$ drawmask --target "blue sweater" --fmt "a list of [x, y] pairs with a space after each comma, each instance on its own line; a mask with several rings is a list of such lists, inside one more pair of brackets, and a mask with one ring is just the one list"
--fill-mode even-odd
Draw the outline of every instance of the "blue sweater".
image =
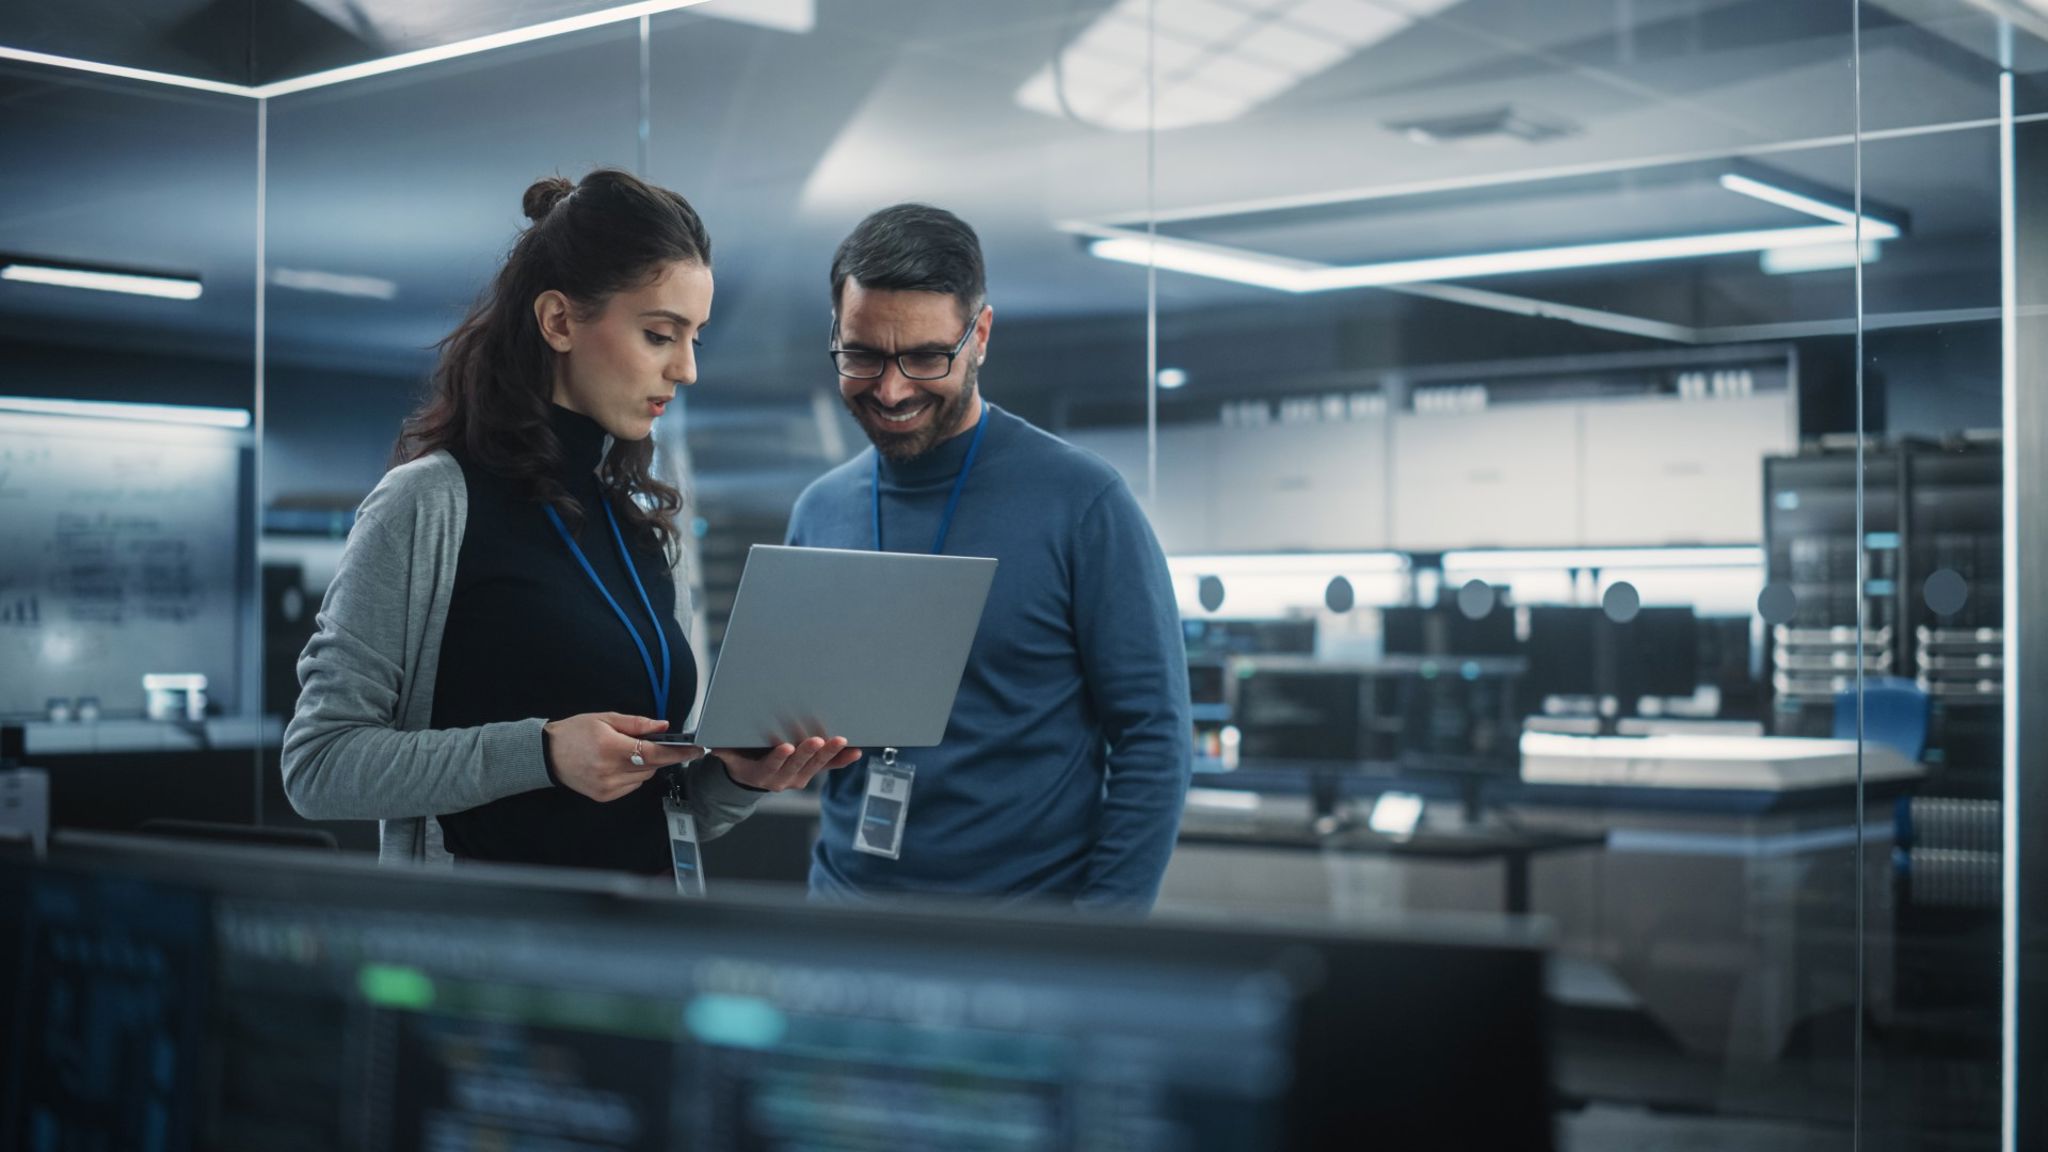
[[[1063, 899], [1078, 905], [1145, 909], [1154, 901], [1175, 841], [1191, 770], [1191, 734], [1185, 654], [1169, 572], [1149, 524], [1122, 478], [1107, 463], [987, 404], [987, 430], [946, 541], [946, 554], [993, 557], [1000, 561], [942, 746], [901, 752], [916, 767], [899, 860], [858, 853], [851, 846], [867, 782], [867, 759], [827, 776], [810, 881], [814, 895], [835, 897], [904, 892]], [[882, 528], [888, 551], [927, 552], [973, 434], [970, 430], [907, 462], [882, 461]], [[787, 537], [791, 545], [872, 549], [873, 448], [811, 483], [795, 505]], [[916, 604], [861, 605], [848, 610], [890, 613], [915, 627]]]

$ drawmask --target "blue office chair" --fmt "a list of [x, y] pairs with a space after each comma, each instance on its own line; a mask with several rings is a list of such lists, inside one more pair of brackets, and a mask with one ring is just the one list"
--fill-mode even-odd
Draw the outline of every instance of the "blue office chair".
[[[1911, 679], [1888, 677], [1870, 677], [1865, 681], [1864, 702], [1864, 736], [1868, 742], [1893, 749], [1910, 761], [1918, 761], [1924, 748], [1929, 726], [1929, 696]], [[1857, 735], [1857, 709], [1855, 692], [1851, 690], [1836, 694], [1833, 733], [1836, 739], [1854, 740]]]

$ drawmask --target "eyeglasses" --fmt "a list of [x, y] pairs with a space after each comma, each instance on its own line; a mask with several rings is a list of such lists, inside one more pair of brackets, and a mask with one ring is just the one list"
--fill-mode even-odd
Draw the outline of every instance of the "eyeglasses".
[[950, 351], [918, 350], [891, 355], [870, 350], [839, 348], [837, 318], [833, 326], [830, 353], [841, 376], [848, 379], [863, 380], [877, 379], [884, 375], [888, 363], [893, 360], [904, 378], [914, 381], [929, 381], [942, 379], [950, 375], [954, 360], [961, 355], [977, 324], [982, 310], [978, 308], [959, 339]]

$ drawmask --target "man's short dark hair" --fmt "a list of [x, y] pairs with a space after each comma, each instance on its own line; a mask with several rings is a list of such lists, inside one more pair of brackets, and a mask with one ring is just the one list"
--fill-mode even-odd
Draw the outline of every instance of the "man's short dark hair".
[[985, 268], [977, 235], [965, 221], [948, 211], [923, 204], [904, 203], [877, 211], [862, 221], [837, 248], [830, 272], [834, 310], [839, 307], [845, 282], [850, 276], [867, 289], [938, 292], [955, 296], [964, 315], [978, 309], [985, 297]]

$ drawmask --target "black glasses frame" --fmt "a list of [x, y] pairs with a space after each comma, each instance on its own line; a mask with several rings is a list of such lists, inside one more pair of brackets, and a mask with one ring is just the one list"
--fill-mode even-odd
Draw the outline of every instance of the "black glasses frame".
[[[893, 360], [900, 374], [907, 380], [926, 382], [943, 379], [951, 374], [955, 360], [961, 355], [974, 332], [986, 305], [977, 309], [959, 339], [950, 351], [939, 353], [925, 350], [894, 354], [886, 354], [864, 349], [849, 349], [838, 347], [838, 321], [835, 315], [831, 332], [829, 353], [839, 374], [846, 379], [863, 380], [879, 379], [886, 374], [889, 361]], [[910, 371], [904, 357], [942, 355], [946, 358], [943, 370], [935, 374], [921, 375]], [[847, 371], [846, 356], [879, 357], [880, 363], [874, 372], [863, 374]]]

